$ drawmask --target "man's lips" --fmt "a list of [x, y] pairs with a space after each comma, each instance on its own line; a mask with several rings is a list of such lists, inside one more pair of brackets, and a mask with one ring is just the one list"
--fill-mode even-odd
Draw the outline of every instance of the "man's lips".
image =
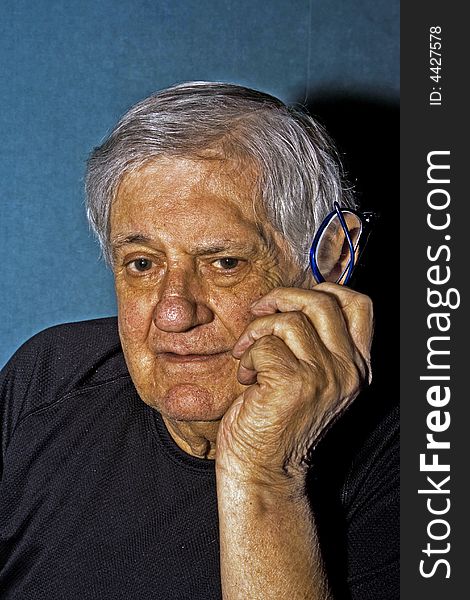
[[157, 357], [167, 362], [176, 363], [184, 363], [205, 362], [217, 359], [231, 354], [231, 350], [223, 350], [225, 351], [198, 353], [188, 353], [166, 352], [158, 352]]

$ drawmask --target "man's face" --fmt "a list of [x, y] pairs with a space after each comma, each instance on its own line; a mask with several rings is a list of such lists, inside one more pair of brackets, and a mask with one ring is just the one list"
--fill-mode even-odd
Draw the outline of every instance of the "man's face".
[[123, 177], [111, 214], [111, 241], [113, 248], [120, 337], [131, 376], [141, 398], [169, 419], [188, 421], [218, 421], [244, 388], [237, 380], [238, 361], [232, 357], [231, 350], [247, 324], [252, 320], [249, 305], [273, 288], [288, 284], [296, 273], [288, 259], [284, 243], [271, 227], [264, 225], [262, 232], [256, 222], [253, 206], [254, 194], [254, 171], [233, 161], [213, 159], [199, 160], [162, 157]]

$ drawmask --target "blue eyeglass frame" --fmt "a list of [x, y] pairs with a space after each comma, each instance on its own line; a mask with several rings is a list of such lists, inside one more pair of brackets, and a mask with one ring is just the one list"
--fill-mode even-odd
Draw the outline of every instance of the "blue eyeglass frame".
[[[326, 281], [318, 266], [316, 259], [316, 252], [323, 233], [331, 222], [334, 216], [337, 216], [342, 227], [349, 247], [350, 259], [347, 266], [336, 281], [336, 283], [343, 280], [342, 285], [347, 285], [351, 279], [353, 272], [359, 261], [368, 239], [373, 225], [378, 220], [378, 214], [370, 211], [362, 213], [348, 207], [340, 207], [336, 201], [333, 206], [335, 210], [328, 214], [322, 222], [314, 237], [310, 250], [310, 264], [313, 275], [318, 284]], [[355, 246], [353, 242], [342, 212], [348, 212], [357, 216], [361, 223], [361, 230]], [[356, 253], [358, 250], [358, 255], [356, 260]]]

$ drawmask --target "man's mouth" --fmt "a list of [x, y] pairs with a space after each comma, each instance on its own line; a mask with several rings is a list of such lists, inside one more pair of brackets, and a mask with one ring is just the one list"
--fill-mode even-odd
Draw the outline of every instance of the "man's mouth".
[[173, 352], [159, 352], [157, 355], [158, 358], [162, 359], [167, 362], [176, 363], [190, 363], [207, 362], [218, 359], [225, 356], [230, 355], [231, 351], [229, 349], [225, 351], [216, 352], [196, 353], [186, 353], [182, 354]]

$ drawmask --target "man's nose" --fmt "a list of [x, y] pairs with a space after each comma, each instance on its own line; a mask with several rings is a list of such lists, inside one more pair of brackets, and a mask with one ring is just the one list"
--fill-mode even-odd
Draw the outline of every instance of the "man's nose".
[[199, 285], [191, 274], [180, 269], [168, 271], [165, 276], [160, 291], [160, 296], [154, 310], [153, 321], [158, 329], [169, 332], [183, 332], [203, 324], [211, 322], [214, 316], [211, 310], [204, 301]]

